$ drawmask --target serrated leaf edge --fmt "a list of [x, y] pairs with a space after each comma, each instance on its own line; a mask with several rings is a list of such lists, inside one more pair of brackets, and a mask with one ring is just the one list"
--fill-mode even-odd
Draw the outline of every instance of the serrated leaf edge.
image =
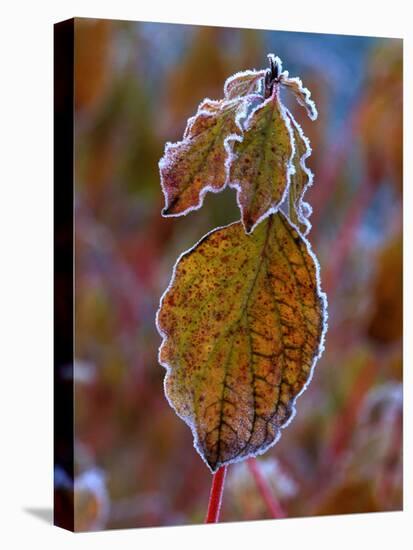
[[[308, 218], [312, 212], [312, 208], [310, 204], [302, 199], [303, 197], [309, 187], [313, 186], [314, 174], [306, 165], [305, 160], [311, 156], [312, 152], [311, 144], [309, 138], [304, 133], [301, 126], [296, 120], [290, 111], [286, 108], [287, 115], [291, 120], [301, 138], [305, 144], [306, 150], [299, 160], [300, 165], [307, 177], [307, 181], [298, 199], [294, 204], [295, 209], [299, 220], [306, 228], [305, 232], [299, 229], [289, 217], [291, 224], [304, 236], [308, 235], [311, 229], [312, 225]], [[304, 213], [304, 208], [308, 212]], [[294, 172], [295, 174], [295, 168], [293, 165]], [[294, 148], [295, 146], [295, 138], [294, 140]]]
[[298, 90], [304, 99], [302, 101], [297, 94], [293, 90], [293, 93], [298, 103], [305, 108], [307, 113], [309, 117], [312, 121], [316, 120], [318, 116], [318, 111], [315, 103], [311, 98], [311, 93], [309, 89], [305, 87], [299, 77], [289, 77], [289, 72], [284, 70], [280, 81], [282, 85], [288, 88], [292, 88], [297, 85]]
[[[224, 84], [224, 97], [228, 100], [228, 88], [231, 83], [236, 79], [240, 77], [247, 76], [256, 76], [256, 80], [253, 81], [254, 85], [260, 78], [264, 79], [265, 73], [265, 69], [257, 70], [253, 69], [251, 70], [239, 71], [235, 73], [227, 78]], [[258, 92], [252, 92], [247, 95], [253, 95]], [[236, 97], [242, 97], [241, 95]]]

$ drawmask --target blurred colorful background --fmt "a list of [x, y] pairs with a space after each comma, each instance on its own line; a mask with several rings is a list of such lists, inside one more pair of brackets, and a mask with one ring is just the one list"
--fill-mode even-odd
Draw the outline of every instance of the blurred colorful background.
[[[400, 510], [402, 506], [402, 40], [391, 39], [86, 19], [75, 19], [75, 125], [76, 353], [75, 372], [76, 530], [88, 530], [203, 523], [212, 476], [193, 447], [191, 432], [168, 405], [163, 393], [164, 370], [156, 361], [160, 339], [154, 323], [159, 299], [169, 281], [176, 258], [214, 227], [240, 219], [233, 190], [207, 195], [203, 208], [184, 217], [167, 219], [161, 216], [163, 200], [157, 167], [166, 141], [180, 141], [187, 121], [204, 97], [221, 98], [224, 79], [238, 70], [267, 67], [266, 53], [279, 54], [291, 76], [300, 76], [316, 102], [320, 115], [316, 122], [309, 121], [302, 107], [290, 105], [312, 144], [313, 154], [307, 162], [315, 174], [315, 183], [305, 197], [313, 206], [311, 241], [320, 261], [323, 286], [329, 298], [329, 327], [325, 349], [309, 388], [297, 402], [297, 414], [276, 445], [255, 463], [273, 499], [287, 517]], [[245, 462], [229, 466], [220, 521], [264, 519], [272, 516], [251, 468]]]

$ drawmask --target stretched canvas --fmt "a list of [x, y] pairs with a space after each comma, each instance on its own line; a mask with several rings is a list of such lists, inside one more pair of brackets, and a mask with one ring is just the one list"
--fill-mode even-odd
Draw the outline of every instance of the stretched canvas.
[[74, 531], [181, 525], [402, 510], [402, 180], [403, 42], [399, 39], [128, 21], [77, 18], [55, 24], [54, 105], [55, 331], [54, 345], [55, 461], [55, 525]]

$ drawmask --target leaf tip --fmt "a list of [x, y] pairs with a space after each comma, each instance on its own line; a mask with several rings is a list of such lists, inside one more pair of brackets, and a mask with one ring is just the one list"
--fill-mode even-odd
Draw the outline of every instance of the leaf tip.
[[161, 211], [162, 217], [177, 217], [181, 216], [186, 215], [187, 211], [194, 209], [190, 207], [186, 210], [183, 209], [178, 197], [173, 198], [169, 198], [165, 203], [165, 205]]
[[216, 473], [221, 466], [221, 465], [217, 460], [213, 461], [211, 460], [205, 459], [207, 465], [212, 474]]
[[249, 235], [251, 234], [254, 226], [254, 222], [251, 220], [243, 220], [244, 230], [245, 228], [245, 233]]

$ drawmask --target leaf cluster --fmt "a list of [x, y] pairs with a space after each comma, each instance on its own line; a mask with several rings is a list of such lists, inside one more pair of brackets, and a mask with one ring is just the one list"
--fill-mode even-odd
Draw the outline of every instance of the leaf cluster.
[[195, 116], [189, 118], [182, 142], [166, 144], [164, 155], [159, 164], [162, 188], [165, 196], [164, 216], [179, 216], [201, 207], [206, 191], [219, 192], [227, 186], [235, 188], [242, 220], [211, 232], [178, 259], [169, 287], [163, 295], [157, 317], [157, 327], [163, 339], [158, 358], [167, 371], [165, 382], [166, 397], [177, 413], [192, 429], [195, 447], [213, 472], [222, 465], [262, 453], [278, 440], [281, 429], [293, 418], [295, 401], [308, 384], [315, 364], [322, 351], [326, 322], [326, 299], [321, 291], [318, 263], [305, 236], [311, 227], [308, 219], [311, 209], [302, 198], [313, 177], [304, 162], [311, 152], [309, 143], [290, 111], [282, 104], [280, 88], [290, 89], [312, 120], [316, 118], [317, 111], [308, 91], [298, 78], [290, 78], [287, 71], [282, 71], [281, 59], [269, 54], [270, 67], [264, 71], [249, 70], [232, 75], [225, 83], [223, 99], [202, 101]]

